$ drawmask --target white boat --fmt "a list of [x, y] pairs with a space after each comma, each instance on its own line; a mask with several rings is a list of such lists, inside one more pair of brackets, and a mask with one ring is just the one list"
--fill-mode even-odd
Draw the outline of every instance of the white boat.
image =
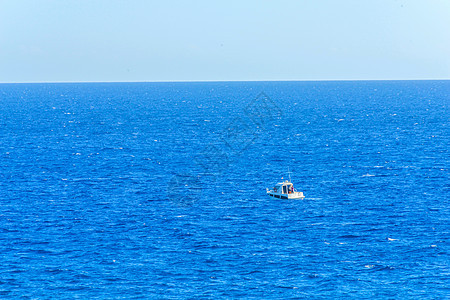
[[266, 189], [267, 193], [271, 198], [284, 199], [301, 199], [301, 200], [305, 198], [303, 192], [298, 192], [294, 187], [291, 181], [290, 176], [290, 172], [288, 172], [289, 174], [289, 180], [285, 180], [284, 182], [277, 183], [273, 188], [272, 190]]

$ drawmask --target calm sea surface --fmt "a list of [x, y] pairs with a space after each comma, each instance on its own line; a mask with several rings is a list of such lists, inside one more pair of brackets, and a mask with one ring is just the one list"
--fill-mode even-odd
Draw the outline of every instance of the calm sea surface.
[[[62, 299], [67, 298], [108, 298], [205, 299], [228, 298], [273, 299], [301, 298], [326, 299], [338, 298], [443, 299], [450, 296], [450, 120], [450, 81], [350, 81], [343, 82], [104, 83], [48, 84], [0, 84], [0, 298]], [[264, 190], [287, 178], [289, 167], [295, 188], [307, 196], [304, 200], [270, 200]]]

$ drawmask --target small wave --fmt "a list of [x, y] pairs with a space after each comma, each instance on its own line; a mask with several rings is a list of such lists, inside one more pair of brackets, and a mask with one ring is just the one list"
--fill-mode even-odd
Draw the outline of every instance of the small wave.
[[351, 239], [356, 238], [360, 238], [360, 236], [352, 235], [341, 235], [343, 236], [339, 236], [339, 238]]
[[364, 266], [365, 268], [374, 270], [375, 271], [379, 271], [392, 270], [396, 269], [394, 267], [383, 265], [378, 265], [368, 264]]

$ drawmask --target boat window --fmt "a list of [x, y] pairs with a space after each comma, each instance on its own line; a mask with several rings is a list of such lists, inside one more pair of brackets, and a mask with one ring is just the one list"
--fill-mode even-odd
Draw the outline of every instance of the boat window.
[[286, 194], [287, 194], [287, 186], [285, 186], [287, 185], [283, 186], [283, 193]]

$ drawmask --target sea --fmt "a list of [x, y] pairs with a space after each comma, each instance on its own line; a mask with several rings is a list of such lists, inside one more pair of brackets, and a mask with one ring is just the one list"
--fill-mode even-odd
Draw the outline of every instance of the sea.
[[[0, 299], [372, 299], [450, 299], [450, 81], [423, 81], [314, 81], [244, 82], [61, 83], [0, 84]], [[302, 200], [270, 199], [265, 189], [289, 179], [306, 197]]]

